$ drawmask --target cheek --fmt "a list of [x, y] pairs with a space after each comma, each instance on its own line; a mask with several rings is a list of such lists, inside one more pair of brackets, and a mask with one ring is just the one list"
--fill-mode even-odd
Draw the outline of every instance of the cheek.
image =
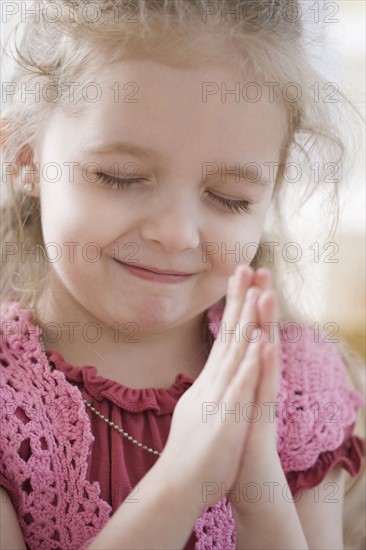
[[64, 182], [64, 186], [60, 181], [60, 185], [44, 185], [41, 194], [41, 215], [43, 234], [45, 242], [55, 241], [83, 243], [94, 242], [103, 247], [105, 243], [117, 236], [119, 231], [123, 231], [123, 221], [125, 217], [122, 210], [120, 201], [112, 200], [106, 200], [107, 196], [104, 190], [100, 191]]
[[249, 215], [243, 214], [242, 219], [228, 222], [222, 221], [222, 224], [216, 224], [212, 229], [211, 234], [202, 244], [202, 254], [203, 262], [211, 262], [216, 272], [224, 276], [230, 276], [238, 264], [250, 264], [256, 253], [262, 232], [263, 224], [259, 216]]

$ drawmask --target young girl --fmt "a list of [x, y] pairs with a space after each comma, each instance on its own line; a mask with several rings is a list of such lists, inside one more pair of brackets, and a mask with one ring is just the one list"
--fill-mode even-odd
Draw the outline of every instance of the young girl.
[[[2, 208], [1, 411], [1, 548], [55, 549], [128, 549], [343, 548], [343, 504], [346, 472], [360, 480], [364, 453], [363, 433], [356, 435], [357, 410], [363, 410], [363, 395], [347, 378], [347, 370], [357, 359], [347, 360], [343, 348], [327, 341], [325, 333], [316, 334], [285, 298], [279, 277], [285, 257], [268, 255], [268, 243], [276, 243], [282, 219], [281, 198], [285, 190], [285, 169], [295, 145], [300, 145], [310, 165], [315, 150], [323, 151], [327, 161], [343, 159], [343, 150], [326, 103], [313, 101], [309, 82], [324, 83], [306, 58], [298, 3], [266, 1], [142, 0], [135, 2], [44, 0], [17, 4], [24, 32], [15, 52], [16, 76], [5, 88], [7, 107], [2, 118], [5, 198]], [[272, 227], [265, 228], [272, 205], [277, 216]]]

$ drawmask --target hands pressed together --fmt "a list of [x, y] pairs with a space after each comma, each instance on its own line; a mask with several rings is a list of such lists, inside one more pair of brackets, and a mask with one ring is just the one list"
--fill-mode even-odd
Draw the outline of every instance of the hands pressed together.
[[[198, 508], [198, 513], [217, 502], [228, 492], [227, 498], [240, 515], [246, 514], [250, 505], [244, 497], [247, 484], [269, 482], [271, 474], [280, 464], [276, 446], [276, 422], [274, 416], [274, 406], [278, 397], [281, 369], [279, 355], [280, 341], [277, 294], [271, 287], [271, 275], [269, 269], [261, 268], [255, 271], [248, 266], [237, 266], [234, 274], [229, 280], [225, 309], [217, 336], [205, 366], [193, 384], [178, 401], [173, 414], [169, 436], [160, 460], [167, 482], [188, 491]], [[220, 491], [213, 491], [212, 487], [218, 487]]]

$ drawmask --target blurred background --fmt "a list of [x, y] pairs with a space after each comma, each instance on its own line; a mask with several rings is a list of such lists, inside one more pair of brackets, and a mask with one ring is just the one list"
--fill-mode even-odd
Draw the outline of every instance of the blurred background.
[[[314, 2], [303, 0], [303, 14], [313, 20], [316, 8], [319, 14], [319, 25], [312, 24], [309, 48], [317, 66], [327, 78], [328, 82], [336, 83], [363, 116], [363, 121], [359, 119], [360, 130], [355, 144], [351, 128], [344, 127], [344, 138], [349, 151], [349, 162], [345, 165], [340, 192], [339, 226], [327, 249], [327, 241], [319, 239], [319, 233], [327, 217], [326, 203], [319, 203], [320, 196], [312, 197], [304, 206], [301, 212], [294, 212], [291, 196], [288, 197], [288, 235], [301, 245], [302, 257], [298, 263], [307, 284], [300, 287], [294, 280], [291, 292], [294, 301], [302, 311], [311, 313], [318, 321], [321, 329], [328, 323], [334, 323], [339, 326], [339, 333], [359, 352], [366, 358], [365, 291], [366, 282], [365, 273], [365, 119], [365, 2], [361, 0], [346, 0], [334, 2]], [[326, 256], [319, 261], [315, 261], [317, 247]], [[326, 331], [331, 336], [332, 330], [330, 325]]]
[[[366, 357], [365, 336], [365, 285], [365, 141], [363, 131], [363, 139], [355, 158], [354, 172], [350, 178], [346, 178], [342, 194], [340, 225], [336, 240], [339, 245], [339, 264], [327, 264], [326, 276], [328, 281], [328, 290], [325, 294], [326, 300], [327, 318], [338, 320], [342, 332], [355, 347]], [[338, 77], [340, 86], [350, 98], [365, 117], [365, 2], [361, 1], [346, 0], [339, 3], [340, 9], [339, 23], [332, 26], [332, 32], [329, 38], [334, 43], [338, 69]]]

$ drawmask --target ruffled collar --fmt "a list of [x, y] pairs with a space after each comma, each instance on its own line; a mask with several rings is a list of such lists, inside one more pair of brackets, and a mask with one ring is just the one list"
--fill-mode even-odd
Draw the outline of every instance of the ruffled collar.
[[[97, 367], [90, 365], [74, 366], [67, 362], [59, 352], [48, 350], [46, 354], [51, 367], [63, 372], [67, 380], [72, 383], [84, 387], [86, 391], [98, 401], [107, 399], [128, 411], [137, 413], [149, 409], [154, 410], [158, 415], [172, 413], [178, 400], [189, 387], [194, 383], [195, 379], [181, 372], [177, 374], [173, 383], [167, 388], [148, 387], [144, 388], [131, 388], [113, 380], [97, 374]], [[207, 309], [205, 322], [208, 330], [214, 340], [217, 334], [219, 321], [221, 318], [224, 307], [224, 298]]]
[[55, 351], [48, 350], [46, 354], [51, 366], [55, 366], [57, 370], [63, 372], [67, 380], [72, 383], [83, 386], [89, 395], [93, 396], [96, 400], [101, 401], [107, 399], [128, 411], [138, 413], [150, 408], [159, 414], [166, 414], [172, 412], [179, 398], [193, 383], [195, 379], [188, 376], [183, 373], [177, 374], [173, 384], [167, 388], [157, 388], [153, 387], [141, 388], [131, 388], [113, 380], [97, 374], [97, 368], [91, 365], [79, 366], [74, 366], [65, 361], [62, 355]]

